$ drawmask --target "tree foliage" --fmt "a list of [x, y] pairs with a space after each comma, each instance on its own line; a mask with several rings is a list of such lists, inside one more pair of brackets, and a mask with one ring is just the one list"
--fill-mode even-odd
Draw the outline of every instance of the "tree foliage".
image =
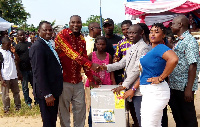
[[26, 22], [26, 21], [30, 16], [31, 15], [27, 12], [26, 12], [24, 8], [21, 0], [0, 0], [0, 9], [2, 13], [2, 17], [6, 20], [17, 25], [21, 25]]
[[123, 34], [121, 28], [121, 23], [117, 23], [119, 24], [114, 24], [114, 29], [113, 33], [118, 34]]
[[37, 27], [35, 27], [32, 23], [31, 25], [24, 23], [17, 29], [23, 29], [25, 31], [29, 31], [34, 32], [32, 31], [37, 31]]
[[[96, 22], [100, 24], [100, 16], [95, 15], [91, 15], [86, 21], [86, 23], [83, 23], [83, 26], [87, 26], [92, 22]], [[102, 18], [102, 21], [104, 21], [104, 18]]]
[[[35, 26], [32, 24], [30, 25], [26, 23], [21, 24], [23, 25], [19, 25], [21, 26], [17, 29], [23, 29], [25, 31], [29, 31], [33, 32], [34, 31], [38, 31], [38, 27], [40, 26]], [[53, 22], [50, 22], [54, 30], [58, 29], [58, 26], [55, 25], [56, 21], [55, 19]], [[44, 21], [46, 20], [42, 20], [40, 21]]]

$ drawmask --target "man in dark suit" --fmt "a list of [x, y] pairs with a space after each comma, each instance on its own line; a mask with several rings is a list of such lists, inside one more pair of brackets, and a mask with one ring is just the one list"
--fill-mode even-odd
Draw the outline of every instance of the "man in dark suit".
[[31, 63], [33, 75], [33, 87], [34, 91], [33, 92], [35, 96], [39, 98], [39, 104], [42, 118], [43, 122], [43, 127], [56, 127], [57, 114], [58, 110], [59, 96], [61, 95], [63, 87], [63, 83], [62, 68], [60, 64], [60, 61], [57, 54], [49, 41], [52, 37], [53, 31], [52, 27], [50, 23], [46, 21], [42, 21], [39, 25], [39, 31], [38, 29], [39, 36], [38, 40], [33, 44], [29, 52], [29, 56], [31, 60]]

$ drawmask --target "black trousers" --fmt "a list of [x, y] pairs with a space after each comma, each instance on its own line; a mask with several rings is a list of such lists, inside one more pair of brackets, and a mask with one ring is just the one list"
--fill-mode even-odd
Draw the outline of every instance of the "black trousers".
[[161, 124], [162, 127], [168, 127], [168, 120], [167, 109], [167, 105], [163, 110], [163, 114]]
[[[173, 116], [176, 123], [176, 127], [198, 127], [198, 125], [197, 121], [195, 108], [194, 104], [194, 100], [191, 102], [185, 102], [184, 97], [184, 91], [175, 90], [171, 89], [171, 94], [169, 104], [172, 111]], [[193, 95], [194, 97], [194, 93], [193, 91]]]
[[39, 104], [41, 115], [43, 122], [43, 127], [56, 127], [57, 116], [58, 112], [58, 108], [59, 98], [55, 98], [54, 105], [55, 106], [47, 106], [46, 103], [45, 99], [39, 99]]

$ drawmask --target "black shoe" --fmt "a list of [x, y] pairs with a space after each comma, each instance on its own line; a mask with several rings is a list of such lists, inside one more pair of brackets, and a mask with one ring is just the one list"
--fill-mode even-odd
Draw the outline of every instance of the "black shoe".
[[4, 113], [7, 113], [5, 114], [9, 113], [9, 109], [4, 109]]
[[22, 107], [16, 107], [16, 111], [19, 111], [21, 108]]
[[34, 102], [34, 105], [38, 105], [39, 103], [38, 102]]

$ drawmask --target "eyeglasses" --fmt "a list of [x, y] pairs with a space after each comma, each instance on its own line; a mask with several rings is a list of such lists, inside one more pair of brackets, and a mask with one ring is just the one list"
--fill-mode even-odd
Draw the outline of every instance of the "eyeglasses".
[[100, 27], [94, 27], [92, 28], [101, 29], [101, 27]]

